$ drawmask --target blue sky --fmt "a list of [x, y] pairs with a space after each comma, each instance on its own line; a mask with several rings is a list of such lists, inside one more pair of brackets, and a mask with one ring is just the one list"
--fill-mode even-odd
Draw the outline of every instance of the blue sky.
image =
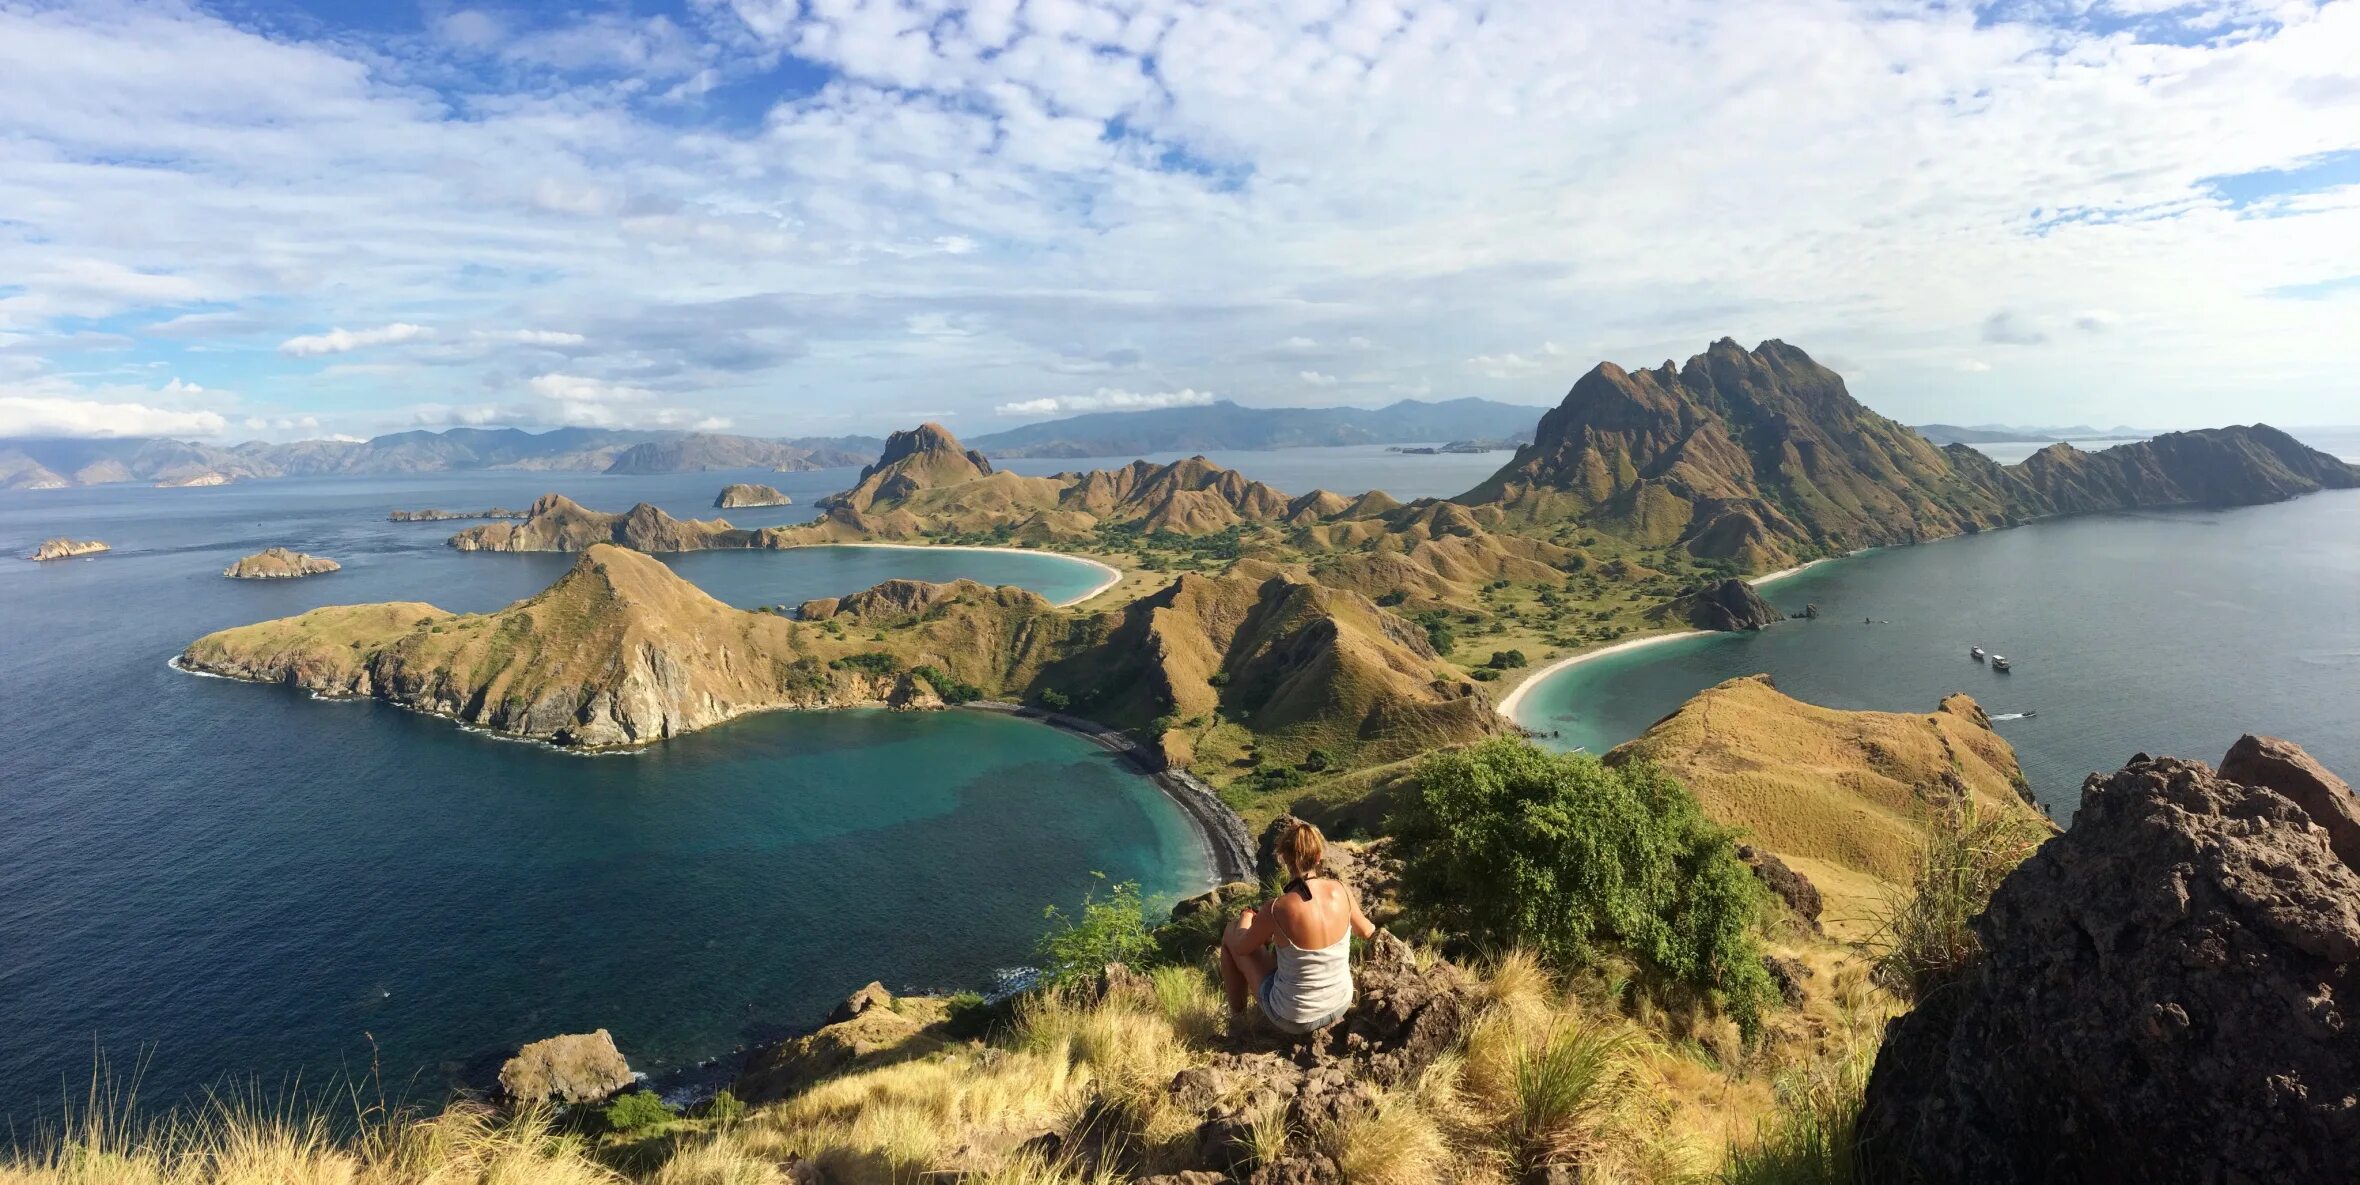
[[1870, 404], [1909, 421], [2324, 424], [2360, 422], [2360, 0], [2023, 0], [1981, 5], [1828, 0], [1669, 0], [1643, 5], [1494, 0], [691, 0], [671, 4], [0, 2], [0, 433], [291, 438], [465, 424], [668, 426], [786, 435], [875, 432], [934, 417], [968, 433], [1072, 411], [1197, 403], [1360, 404], [1469, 395], [1547, 404], [1598, 359], [1638, 366], [1689, 355], [1717, 336], [1787, 339], [1839, 368]]

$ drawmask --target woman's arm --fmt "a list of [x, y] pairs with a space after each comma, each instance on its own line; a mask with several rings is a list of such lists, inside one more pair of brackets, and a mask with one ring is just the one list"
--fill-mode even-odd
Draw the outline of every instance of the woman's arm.
[[1376, 932], [1377, 928], [1361, 909], [1357, 900], [1357, 896], [1348, 884], [1339, 881], [1345, 892], [1345, 898], [1350, 909], [1350, 926], [1353, 933], [1364, 942], [1372, 940]]

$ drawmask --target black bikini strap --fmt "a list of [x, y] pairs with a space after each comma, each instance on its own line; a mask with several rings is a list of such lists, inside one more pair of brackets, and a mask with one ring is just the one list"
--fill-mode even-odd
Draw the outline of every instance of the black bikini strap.
[[1286, 886], [1284, 893], [1294, 893], [1299, 891], [1307, 902], [1315, 900], [1307, 878], [1297, 878]]

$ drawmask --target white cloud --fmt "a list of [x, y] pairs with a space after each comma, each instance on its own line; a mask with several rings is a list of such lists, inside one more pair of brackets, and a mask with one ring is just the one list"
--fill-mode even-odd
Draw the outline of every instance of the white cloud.
[[1209, 405], [1216, 401], [1213, 393], [1191, 389], [1153, 393], [1137, 393], [1125, 390], [1103, 387], [1088, 395], [1045, 397], [999, 404], [994, 408], [996, 415], [1029, 416], [1105, 411], [1126, 411]]
[[1527, 377], [1562, 368], [1566, 365], [1566, 351], [1553, 342], [1544, 342], [1532, 356], [1515, 353], [1477, 355], [1467, 360], [1466, 365], [1481, 374], [1494, 379], [1510, 379]]
[[1324, 373], [1314, 370], [1303, 370], [1298, 373], [1298, 378], [1304, 383], [1315, 386], [1333, 386], [1339, 381], [1335, 375]]
[[1958, 372], [1971, 374], [1989, 372], [1992, 368], [1988, 363], [1974, 359], [1968, 359], [1955, 362], [1954, 367]]
[[55, 397], [0, 394], [0, 436], [53, 436], [57, 437], [218, 436], [227, 428], [227, 422], [221, 414], [207, 410], [179, 410], [138, 403]]
[[297, 336], [282, 342], [278, 348], [280, 353], [297, 358], [350, 352], [358, 349], [412, 341], [431, 336], [433, 330], [414, 324], [395, 322], [378, 328], [353, 331], [335, 328], [324, 334]]
[[585, 345], [588, 340], [584, 335], [571, 332], [533, 329], [515, 329], [511, 330], [474, 330], [468, 335], [473, 340], [544, 347], [567, 347]]

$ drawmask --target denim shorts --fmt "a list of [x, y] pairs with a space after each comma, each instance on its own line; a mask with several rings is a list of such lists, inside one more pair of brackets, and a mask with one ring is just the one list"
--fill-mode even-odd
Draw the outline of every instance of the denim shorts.
[[1316, 1018], [1305, 1024], [1298, 1025], [1280, 1018], [1274, 1009], [1272, 996], [1275, 990], [1277, 973], [1273, 971], [1264, 977], [1256, 993], [1264, 1020], [1272, 1027], [1287, 1035], [1303, 1035], [1319, 1030], [1341, 1019], [1350, 1010], [1349, 1002], [1329, 1014]]

